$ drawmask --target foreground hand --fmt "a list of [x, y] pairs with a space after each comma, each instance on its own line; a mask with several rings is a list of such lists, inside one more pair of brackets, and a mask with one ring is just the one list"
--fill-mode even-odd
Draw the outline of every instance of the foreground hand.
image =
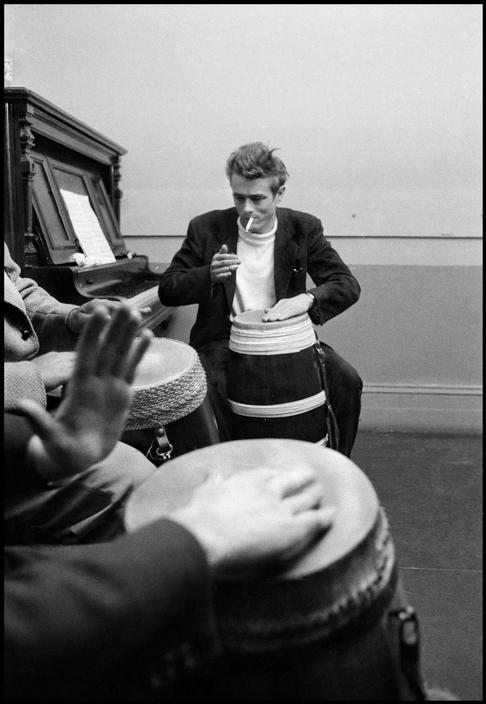
[[96, 309], [102, 304], [110, 314], [114, 314], [115, 312], [122, 304], [122, 302], [105, 299], [93, 299], [88, 301], [70, 312], [67, 319], [67, 326], [70, 331], [75, 334], [79, 334]]
[[66, 383], [71, 377], [75, 362], [76, 356], [75, 351], [59, 352], [52, 351], [36, 357], [31, 360], [37, 367], [41, 375], [46, 391], [52, 390]]
[[281, 299], [271, 308], [263, 310], [265, 311], [261, 321], [267, 322], [287, 319], [299, 315], [308, 311], [311, 307], [313, 303], [311, 297], [304, 293], [287, 299]]
[[240, 263], [239, 257], [235, 254], [228, 253], [228, 249], [226, 245], [222, 245], [219, 251], [212, 258], [210, 266], [210, 271], [211, 283], [215, 283], [219, 281], [222, 281], [230, 277], [233, 271], [236, 271]]
[[76, 362], [63, 399], [53, 415], [48, 414], [45, 410], [30, 400], [22, 400], [18, 402], [19, 409], [27, 415], [37, 435], [32, 438], [30, 446], [31, 456], [38, 471], [47, 481], [73, 475], [84, 470], [105, 457], [111, 452], [119, 438], [126, 421], [130, 400], [130, 388], [136, 368], [152, 339], [152, 331], [145, 330], [136, 338], [137, 329], [141, 319], [140, 314], [126, 304], [120, 304], [112, 319], [104, 307], [100, 306], [93, 312], [78, 341]]
[[218, 575], [232, 575], [251, 574], [262, 567], [279, 566], [302, 551], [331, 524], [334, 508], [322, 508], [323, 486], [315, 481], [314, 473], [309, 470], [298, 470], [277, 472], [273, 469], [261, 468], [231, 475], [226, 478], [210, 477], [196, 489], [189, 504], [173, 512], [170, 517], [190, 530], [204, 547], [210, 564]]

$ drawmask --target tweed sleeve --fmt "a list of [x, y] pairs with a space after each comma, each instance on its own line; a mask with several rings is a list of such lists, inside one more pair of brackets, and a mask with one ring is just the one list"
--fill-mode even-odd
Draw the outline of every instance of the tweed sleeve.
[[41, 406], [46, 407], [46, 393], [44, 383], [38, 367], [32, 362], [28, 361], [21, 361], [17, 362], [4, 362], [4, 410], [13, 410], [17, 405], [17, 401], [21, 398], [28, 398], [40, 404]]

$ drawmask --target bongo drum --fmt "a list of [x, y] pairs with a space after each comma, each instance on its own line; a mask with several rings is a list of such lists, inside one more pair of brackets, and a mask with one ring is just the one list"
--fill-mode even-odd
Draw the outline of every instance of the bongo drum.
[[180, 341], [164, 338], [153, 338], [150, 346], [137, 368], [133, 386], [128, 418], [121, 440], [145, 453], [156, 465], [193, 450], [220, 442], [216, 420], [207, 393], [206, 376], [196, 351], [188, 345]]
[[236, 316], [232, 324], [229, 343], [230, 355], [227, 378], [228, 402], [231, 409], [230, 432], [232, 439], [267, 438], [276, 437], [310, 441], [324, 445], [328, 444], [326, 426], [327, 410], [321, 363], [317, 348], [318, 344], [312, 323], [307, 313], [282, 321], [262, 322], [263, 310], [252, 310]]
[[324, 505], [336, 507], [333, 525], [314, 544], [277, 574], [219, 578], [214, 583], [214, 607], [224, 654], [204, 685], [203, 698], [213, 700], [294, 701], [313, 700], [328, 701], [351, 700], [357, 701], [418, 700], [423, 699], [419, 669], [417, 620], [412, 608], [405, 602], [399, 582], [394, 548], [386, 516], [373, 487], [363, 472], [341, 453], [298, 440], [254, 439], [229, 442], [195, 451], [171, 462], [163, 473], [155, 473], [133, 493], [126, 506], [125, 525], [129, 532], [170, 513], [190, 500], [195, 489], [213, 473], [224, 477], [236, 472], [247, 472], [262, 466], [286, 472], [298, 466], [312, 468], [324, 488]]

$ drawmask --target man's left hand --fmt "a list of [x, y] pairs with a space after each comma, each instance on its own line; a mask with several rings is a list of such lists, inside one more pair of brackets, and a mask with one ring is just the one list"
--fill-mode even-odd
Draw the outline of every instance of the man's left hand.
[[104, 306], [111, 316], [120, 307], [121, 303], [118, 301], [103, 299], [93, 299], [88, 301], [70, 312], [67, 319], [67, 326], [70, 331], [75, 334], [78, 335], [92, 315], [94, 311], [100, 304]]
[[305, 293], [286, 299], [281, 299], [271, 308], [265, 309], [262, 321], [267, 322], [283, 320], [300, 315], [308, 311], [313, 304], [312, 297]]

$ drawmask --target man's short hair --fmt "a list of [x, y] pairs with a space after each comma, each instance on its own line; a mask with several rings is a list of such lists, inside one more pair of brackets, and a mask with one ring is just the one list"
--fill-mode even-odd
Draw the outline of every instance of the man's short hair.
[[232, 174], [237, 174], [248, 179], [266, 178], [271, 177], [272, 181], [271, 189], [274, 194], [284, 185], [289, 175], [283, 162], [274, 153], [276, 149], [270, 149], [261, 142], [254, 142], [240, 147], [231, 154], [226, 163], [226, 175], [230, 181]]

